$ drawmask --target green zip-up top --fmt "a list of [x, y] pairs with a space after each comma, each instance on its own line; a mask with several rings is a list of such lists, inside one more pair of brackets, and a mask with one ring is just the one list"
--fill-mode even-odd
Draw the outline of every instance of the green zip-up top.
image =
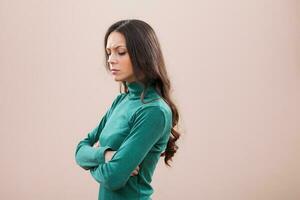
[[[151, 183], [153, 174], [161, 153], [165, 151], [170, 134], [172, 125], [172, 113], [170, 108], [166, 102], [161, 98], [153, 86], [150, 86], [146, 91], [144, 101], [149, 102], [145, 104], [141, 101], [140, 96], [143, 89], [142, 85], [136, 82], [126, 83], [128, 89], [128, 93], [122, 93], [118, 94], [110, 107], [100, 121], [99, 125], [87, 134], [86, 138], [79, 142], [76, 149], [75, 158], [78, 165], [87, 170], [89, 170], [93, 178], [100, 183], [98, 200], [150, 200], [153, 190]], [[104, 152], [109, 149], [116, 152], [110, 161], [105, 162]], [[131, 174], [137, 166], [141, 166], [137, 176], [131, 176]], [[99, 140], [100, 146], [97, 148], [92, 146]]]

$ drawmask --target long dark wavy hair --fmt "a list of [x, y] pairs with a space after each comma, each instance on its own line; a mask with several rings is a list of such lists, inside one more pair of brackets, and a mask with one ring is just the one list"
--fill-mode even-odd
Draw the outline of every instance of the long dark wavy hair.
[[[106, 61], [105, 64], [107, 70], [109, 71], [108, 55], [105, 50], [108, 38], [111, 32], [119, 32], [125, 37], [127, 50], [132, 63], [134, 76], [136, 80], [135, 81], [143, 85], [144, 88], [140, 98], [144, 104], [144, 94], [150, 84], [154, 84], [156, 90], [169, 106], [172, 111], [172, 126], [170, 138], [169, 138], [166, 150], [160, 155], [165, 157], [164, 160], [166, 165], [170, 166], [169, 161], [172, 161], [172, 158], [178, 149], [176, 142], [180, 138], [180, 133], [174, 128], [178, 124], [179, 116], [178, 110], [170, 96], [171, 84], [167, 73], [163, 56], [157, 36], [151, 26], [142, 20], [134, 19], [130, 19], [126, 20], [121, 20], [116, 22], [109, 27], [105, 35], [104, 42], [104, 48]], [[122, 85], [126, 93], [129, 91], [124, 80], [120, 85], [120, 92], [122, 92]]]

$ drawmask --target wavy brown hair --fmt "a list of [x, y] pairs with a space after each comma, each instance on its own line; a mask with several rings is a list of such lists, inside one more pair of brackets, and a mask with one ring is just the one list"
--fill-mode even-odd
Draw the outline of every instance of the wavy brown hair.
[[[136, 81], [142, 84], [144, 88], [140, 98], [144, 104], [144, 95], [147, 88], [153, 84], [156, 90], [169, 106], [172, 111], [172, 125], [170, 138], [169, 138], [166, 150], [160, 155], [165, 157], [164, 160], [166, 165], [170, 166], [169, 161], [172, 161], [172, 158], [178, 149], [176, 142], [180, 138], [180, 133], [174, 128], [178, 124], [179, 116], [178, 110], [170, 96], [171, 84], [167, 73], [162, 51], [157, 37], [151, 26], [142, 20], [134, 19], [130, 19], [126, 20], [121, 20], [116, 22], [109, 27], [105, 35], [104, 42], [104, 51], [106, 47], [108, 38], [111, 32], [119, 32], [125, 37], [127, 49], [133, 66], [133, 70]], [[109, 71], [108, 56], [105, 50], [105, 65], [107, 70]], [[120, 93], [122, 86], [127, 94], [128, 89], [124, 80], [120, 85]]]

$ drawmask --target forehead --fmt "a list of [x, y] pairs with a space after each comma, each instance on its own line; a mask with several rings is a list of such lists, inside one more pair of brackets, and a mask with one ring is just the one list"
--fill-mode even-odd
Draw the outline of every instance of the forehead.
[[111, 48], [109, 49], [116, 48], [117, 46], [121, 46], [126, 47], [126, 43], [125, 38], [122, 33], [116, 32], [112, 32], [108, 37], [107, 41], [106, 48]]

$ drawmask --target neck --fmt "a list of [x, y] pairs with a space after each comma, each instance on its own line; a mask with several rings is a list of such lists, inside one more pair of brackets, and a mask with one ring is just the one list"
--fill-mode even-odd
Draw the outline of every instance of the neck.
[[[128, 89], [129, 96], [133, 98], [140, 98], [141, 94], [142, 93], [144, 89], [144, 85], [143, 84], [136, 81], [131, 81], [133, 82], [126, 82], [126, 85]], [[153, 85], [149, 85], [145, 92], [145, 97], [150, 96], [154, 93], [155, 93], [155, 89]]]

